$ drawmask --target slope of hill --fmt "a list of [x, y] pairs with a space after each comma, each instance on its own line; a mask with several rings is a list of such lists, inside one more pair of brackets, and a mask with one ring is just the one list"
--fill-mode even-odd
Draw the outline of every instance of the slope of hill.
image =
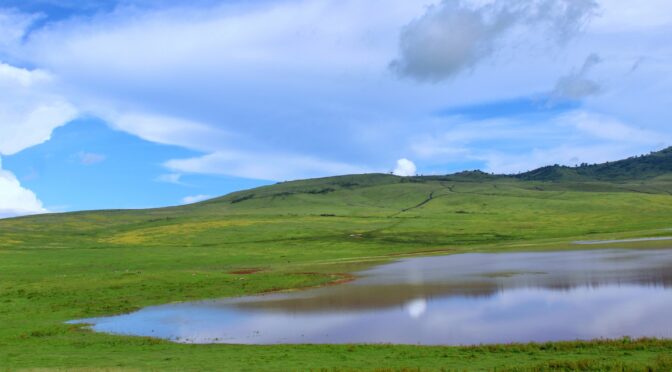
[[[449, 183], [462, 184], [503, 184], [522, 189], [541, 189], [587, 191], [630, 191], [650, 193], [668, 193], [672, 184], [672, 146], [663, 150], [618, 161], [591, 165], [585, 164], [575, 167], [571, 167], [555, 165], [542, 167], [534, 170], [516, 175], [495, 175], [477, 171], [467, 171], [441, 176], [437, 175], [427, 176], [401, 177], [385, 174], [352, 175], [288, 182], [236, 193], [205, 203], [205, 204], [229, 201], [235, 203], [257, 198], [274, 198], [300, 194], [324, 195], [340, 190], [350, 190], [367, 187], [396, 184], [431, 184], [445, 186]], [[517, 182], [515, 181], [539, 181], [537, 182]]]
[[523, 180], [547, 181], [576, 180], [588, 181], [592, 180], [599, 181], [613, 182], [633, 180], [649, 180], [658, 177], [672, 174], [672, 146], [663, 150], [651, 153], [647, 155], [636, 156], [617, 161], [591, 165], [585, 164], [575, 167], [569, 167], [556, 165], [543, 167], [535, 170], [517, 175], [516, 177]]

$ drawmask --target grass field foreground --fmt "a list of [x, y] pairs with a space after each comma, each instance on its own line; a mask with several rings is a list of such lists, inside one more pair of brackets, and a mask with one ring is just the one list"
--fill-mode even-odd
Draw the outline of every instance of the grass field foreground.
[[[575, 240], [663, 236], [672, 235], [672, 196], [664, 191], [671, 184], [665, 179], [617, 184], [596, 182], [564, 184], [506, 178], [480, 179], [453, 177], [401, 178], [388, 175], [363, 175], [283, 183], [186, 206], [151, 210], [83, 212], [0, 220], [0, 369], [45, 368], [97, 368], [199, 370], [295, 370], [318, 369], [341, 370], [414, 368], [432, 370], [490, 369], [505, 370], [672, 370], [672, 340], [623, 340], [515, 345], [489, 345], [469, 347], [425, 347], [401, 345], [294, 345], [260, 346], [176, 344], [155, 339], [98, 334], [64, 322], [68, 320], [129, 312], [149, 305], [209, 298], [219, 298], [317, 286], [344, 279], [344, 274], [409, 255], [446, 254], [480, 251], [586, 249], [570, 243]], [[637, 247], [666, 247], [670, 242], [638, 243]]]

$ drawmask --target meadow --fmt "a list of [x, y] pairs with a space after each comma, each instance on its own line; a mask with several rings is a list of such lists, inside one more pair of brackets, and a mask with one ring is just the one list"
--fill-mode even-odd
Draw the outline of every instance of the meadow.
[[[44, 215], [0, 220], [0, 370], [47, 368], [64, 369], [194, 370], [602, 370], [672, 370], [672, 340], [626, 339], [529, 344], [429, 347], [402, 345], [286, 345], [264, 346], [219, 345], [185, 345], [149, 338], [116, 336], [94, 333], [81, 326], [64, 324], [68, 320], [129, 312], [153, 304], [301, 289], [343, 281], [354, 271], [407, 256], [485, 251], [587, 249], [571, 242], [581, 240], [667, 236], [672, 234], [672, 179], [662, 176], [641, 181], [566, 180], [561, 182], [490, 176], [475, 171], [456, 175], [406, 178], [380, 174], [336, 177], [281, 183], [186, 206], [147, 210], [116, 210]], [[637, 247], [668, 247], [669, 241], [637, 243]]]

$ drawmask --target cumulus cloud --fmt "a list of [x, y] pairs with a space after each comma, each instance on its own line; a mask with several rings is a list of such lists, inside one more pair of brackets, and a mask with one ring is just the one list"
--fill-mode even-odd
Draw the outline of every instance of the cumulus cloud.
[[77, 114], [77, 110], [64, 98], [54, 92], [53, 75], [42, 69], [27, 69], [2, 62], [13, 56], [25, 35], [27, 30], [41, 15], [26, 14], [10, 9], [0, 9], [0, 154], [9, 155], [45, 141], [49, 138], [53, 129], [73, 119]]
[[576, 71], [572, 71], [569, 75], [564, 76], [559, 79], [550, 95], [551, 101], [564, 100], [577, 100], [600, 93], [602, 89], [599, 83], [587, 77], [592, 68], [603, 61], [597, 54], [592, 53], [585, 60], [581, 68]]
[[[0, 86], [0, 153], [14, 153], [28, 145], [43, 142], [57, 124], [81, 111], [105, 119], [112, 127], [151, 141], [193, 149], [207, 155], [166, 162], [170, 172], [219, 174], [277, 180], [385, 169], [400, 147], [423, 165], [448, 159], [484, 159], [470, 156], [493, 148], [528, 154], [534, 146], [555, 146], [554, 141], [596, 137], [577, 125], [565, 125], [561, 136], [554, 132], [561, 125], [534, 119], [534, 125], [503, 124], [509, 130], [476, 129], [442, 134], [447, 127], [427, 117], [446, 108], [527, 97], [555, 86], [557, 77], [569, 71], [568, 61], [577, 61], [596, 49], [612, 63], [627, 62], [626, 68], [610, 68], [606, 62], [583, 78], [598, 72], [612, 77], [630, 68], [634, 57], [647, 56], [647, 63], [621, 85], [584, 103], [594, 109], [669, 133], [670, 82], [670, 21], [669, 2], [661, 0], [634, 10], [626, 0], [602, 1], [599, 33], [594, 33], [592, 19], [597, 8], [593, 0], [369, 0], [289, 1], [275, 2], [210, 2], [205, 6], [128, 8], [97, 12], [96, 17], [79, 16], [35, 28], [27, 36], [22, 28], [31, 20], [20, 14], [10, 14], [13, 34], [0, 32], [0, 59], [5, 54], [31, 68], [10, 67], [13, 83]], [[396, 53], [392, 68], [399, 75], [422, 81], [440, 81], [472, 69], [470, 79], [454, 79], [450, 86], [409, 84], [384, 73]], [[639, 15], [633, 32], [614, 34], [633, 11]], [[564, 49], [558, 48], [591, 21], [587, 34]], [[590, 87], [564, 84], [566, 92], [588, 92]], [[35, 120], [22, 120], [34, 112], [47, 112]], [[12, 133], [13, 123], [20, 123], [23, 133]], [[601, 138], [617, 147], [623, 142]], [[647, 20], [656, 16], [655, 28]]]
[[[247, 160], [229, 166], [229, 162], [220, 162], [221, 168], [194, 166], [217, 174], [250, 175], [263, 179], [298, 178], [355, 171], [362, 168], [350, 166], [378, 150], [356, 143], [355, 133], [376, 115], [377, 107], [389, 107], [389, 102], [373, 102], [370, 88], [381, 89], [373, 80], [380, 80], [392, 50], [395, 31], [411, 17], [421, 14], [428, 0], [417, 2], [378, 0], [323, 0], [314, 2], [292, 1], [253, 4], [246, 2], [231, 4], [212, 2], [204, 6], [172, 5], [148, 9], [121, 8], [109, 13], [102, 12], [91, 18], [76, 17], [33, 30], [14, 54], [15, 58], [58, 77], [63, 89], [82, 112], [102, 118], [113, 127], [153, 142], [180, 146], [212, 155], [199, 161], [211, 165], [225, 153], [235, 153]], [[274, 152], [260, 157], [261, 164], [252, 163], [253, 153]], [[387, 11], [374, 19], [366, 15], [377, 11], [383, 6]], [[405, 106], [418, 110], [418, 105], [407, 102]], [[296, 169], [278, 170], [277, 166]]]
[[418, 298], [420, 299], [415, 299], [409, 302], [404, 306], [410, 317], [415, 319], [420, 317], [426, 313], [427, 307], [427, 301], [423, 298]]
[[58, 95], [51, 93], [51, 76], [43, 70], [29, 70], [0, 63], [0, 154], [9, 155], [16, 153], [26, 148], [42, 143], [49, 139], [54, 128], [63, 125], [72, 120], [78, 115], [78, 111], [66, 100]]
[[212, 198], [212, 196], [208, 195], [198, 194], [200, 195], [188, 196], [182, 198], [181, 203], [184, 204], [190, 204], [199, 202]]
[[[30, 70], [16, 67], [0, 62], [0, 155], [11, 155], [27, 148], [44, 142], [49, 139], [54, 128], [63, 125], [77, 116], [77, 110], [63, 98], [50, 92], [51, 75], [41, 70]], [[11, 172], [3, 170], [0, 162], [0, 216], [5, 217], [46, 212], [40, 201], [33, 192], [23, 187], [15, 176]], [[0, 22], [3, 17], [0, 13]]]
[[2, 165], [0, 161], [0, 218], [12, 217], [22, 215], [42, 213], [48, 212], [33, 192], [23, 187], [15, 176], [10, 172], [2, 169]]
[[593, 0], [546, 0], [526, 1], [496, 0], [480, 6], [457, 0], [445, 0], [438, 5], [431, 6], [423, 16], [411, 22], [403, 29], [399, 37], [399, 57], [391, 62], [390, 68], [400, 76], [407, 77], [424, 82], [437, 82], [452, 77], [465, 70], [471, 69], [498, 49], [505, 46], [505, 39], [528, 38], [537, 33], [543, 33], [562, 43], [569, 39], [591, 19], [597, 8], [597, 3]]
[[414, 163], [406, 158], [401, 159], [397, 160], [396, 168], [393, 170], [393, 174], [399, 176], [405, 177], [408, 176], [412, 176], [416, 175], [416, 167]]

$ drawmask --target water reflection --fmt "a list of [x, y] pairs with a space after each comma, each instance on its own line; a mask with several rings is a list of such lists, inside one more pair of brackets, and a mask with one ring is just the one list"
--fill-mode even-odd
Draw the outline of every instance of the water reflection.
[[472, 254], [408, 259], [360, 272], [360, 279], [347, 284], [288, 294], [280, 294], [149, 307], [131, 314], [87, 320], [95, 331], [160, 337], [182, 342], [208, 343], [219, 342], [261, 344], [284, 343], [375, 343], [462, 344], [583, 339], [629, 336], [672, 337], [672, 288], [672, 250], [597, 250], [541, 253]]

